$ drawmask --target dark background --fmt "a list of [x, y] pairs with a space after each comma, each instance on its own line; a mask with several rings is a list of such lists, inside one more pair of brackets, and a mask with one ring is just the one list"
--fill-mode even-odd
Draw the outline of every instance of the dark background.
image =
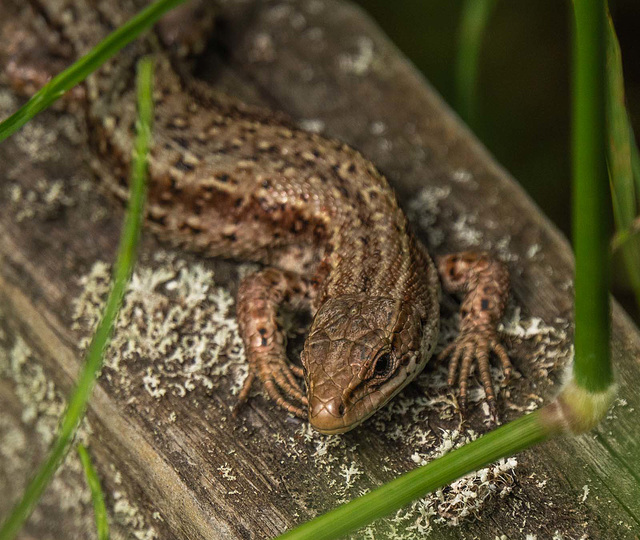
[[[545, 212], [570, 239], [571, 232], [570, 197], [571, 184], [570, 123], [570, 64], [572, 12], [570, 3], [557, 0], [511, 0], [498, 3], [492, 13], [482, 45], [479, 75], [477, 120], [473, 130], [495, 156], [515, 177]], [[357, 0], [378, 22], [395, 43], [414, 63], [449, 103], [455, 108], [455, 59], [462, 0]], [[636, 0], [620, 0], [609, 3], [621, 45], [628, 105], [636, 133], [640, 133], [640, 2]], [[614, 290], [618, 298], [638, 322], [638, 311], [620, 264], [614, 264]]]

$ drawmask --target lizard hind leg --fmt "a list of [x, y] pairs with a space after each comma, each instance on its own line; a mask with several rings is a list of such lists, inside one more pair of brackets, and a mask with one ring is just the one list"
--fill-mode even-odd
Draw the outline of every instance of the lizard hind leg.
[[477, 363], [479, 377], [483, 386], [492, 417], [496, 418], [495, 396], [490, 369], [490, 356], [493, 352], [500, 360], [506, 380], [510, 375], [512, 367], [506, 351], [497, 336], [497, 326], [504, 312], [509, 290], [509, 274], [504, 264], [491, 258], [489, 254], [482, 252], [466, 252], [440, 257], [437, 262], [444, 289], [449, 292], [462, 294], [460, 332], [456, 340], [440, 353], [440, 359], [450, 357], [448, 380], [450, 387], [456, 383], [456, 376], [459, 368], [458, 384], [460, 391], [460, 409], [466, 410], [468, 381], [474, 361]]
[[279, 307], [284, 303], [309, 303], [309, 287], [306, 281], [296, 274], [272, 268], [267, 268], [248, 276], [241, 282], [237, 297], [237, 310], [240, 333], [244, 343], [249, 366], [249, 374], [239, 395], [239, 404], [248, 400], [250, 390], [255, 379], [260, 379], [268, 396], [280, 407], [301, 418], [306, 418], [307, 399], [300, 383], [295, 377], [302, 375], [302, 370], [288, 361], [286, 353], [286, 338], [277, 321]]

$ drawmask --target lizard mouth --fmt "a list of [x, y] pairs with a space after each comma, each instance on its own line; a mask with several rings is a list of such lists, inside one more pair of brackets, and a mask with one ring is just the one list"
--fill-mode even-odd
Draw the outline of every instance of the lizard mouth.
[[319, 419], [310, 417], [309, 420], [311, 425], [315, 430], [324, 435], [335, 435], [344, 433], [349, 431], [357, 427], [375, 413], [377, 409], [375, 409], [370, 412], [364, 416], [349, 424], [336, 426], [334, 427], [325, 426], [317, 421]]
[[[325, 435], [333, 435], [348, 432], [361, 424], [382, 408], [409, 383], [415, 378], [427, 362], [428, 357], [422, 359], [417, 369], [412, 369], [410, 373], [404, 373], [404, 380], [383, 398], [376, 402], [373, 397], [373, 393], [368, 393], [349, 403], [347, 408], [340, 397], [336, 397], [326, 400], [322, 400], [317, 396], [309, 396], [309, 422], [316, 431]], [[369, 403], [363, 403], [365, 399]]]
[[[370, 395], [366, 394], [353, 401], [345, 401], [344, 395], [338, 395], [322, 397], [316, 394], [309, 396], [309, 421], [312, 427], [319, 432], [327, 435], [343, 433], [348, 431], [354, 428], [375, 412], [378, 408], [372, 400]], [[362, 401], [368, 397], [368, 403]]]
[[[309, 421], [312, 427], [317, 431], [323, 434], [328, 435], [340, 434], [354, 429], [370, 417], [381, 408], [404, 387], [404, 384], [398, 388], [387, 398], [376, 404], [371, 398], [371, 394], [365, 394], [345, 407], [341, 399], [337, 398], [327, 401], [322, 401], [317, 398], [310, 400], [309, 417]], [[369, 402], [365, 408], [363, 401], [368, 398]]]

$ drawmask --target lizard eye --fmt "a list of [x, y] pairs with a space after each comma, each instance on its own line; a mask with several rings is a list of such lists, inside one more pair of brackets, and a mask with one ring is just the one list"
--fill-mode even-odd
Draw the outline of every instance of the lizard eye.
[[374, 377], [378, 378], [382, 378], [387, 376], [391, 370], [392, 366], [392, 359], [390, 353], [385, 353], [378, 358], [375, 364], [374, 369]]

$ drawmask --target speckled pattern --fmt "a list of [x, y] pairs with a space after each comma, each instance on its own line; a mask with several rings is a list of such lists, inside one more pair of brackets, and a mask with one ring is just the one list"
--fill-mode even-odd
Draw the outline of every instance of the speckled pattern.
[[[313, 427], [324, 433], [340, 433], [353, 428], [380, 408], [418, 374], [432, 354], [438, 336], [440, 287], [436, 268], [423, 245], [415, 238], [390, 186], [372, 163], [344, 143], [301, 130], [279, 114], [251, 107], [219, 93], [183, 73], [184, 56], [199, 47], [212, 19], [197, 3], [175, 19], [190, 30], [188, 48], [176, 45], [183, 42], [181, 32], [166, 22], [152, 38], [133, 44], [86, 81], [84, 91], [77, 96], [91, 128], [92, 142], [101, 157], [99, 172], [116, 196], [126, 198], [135, 116], [134, 66], [140, 55], [153, 52], [156, 57], [154, 144], [150, 156], [150, 181], [147, 217], [152, 229], [170, 242], [204, 254], [262, 263], [265, 268], [241, 282], [237, 302], [239, 323], [251, 371], [240, 397], [247, 400], [253, 380], [259, 379], [272, 400], [290, 412], [309, 419]], [[464, 293], [460, 336], [443, 354], [451, 356], [450, 383], [454, 383], [459, 361], [461, 404], [466, 404], [467, 381], [474, 358], [491, 408], [495, 402], [488, 362], [490, 352], [495, 351], [507, 372], [510, 364], [494, 330], [503, 313], [508, 287], [508, 274], [502, 265], [482, 253], [445, 257], [439, 263], [447, 290]], [[96, 1], [89, 4], [76, 0], [50, 0], [37, 7], [58, 36], [58, 47], [70, 47], [77, 57], [141, 7], [139, 1]], [[287, 301], [309, 309], [314, 318], [302, 355], [302, 368], [286, 359], [285, 337], [277, 322], [278, 307]], [[29, 81], [39, 80], [41, 69], [21, 66], [19, 60], [37, 57], [13, 45], [11, 76], [17, 88], [29, 89]], [[51, 43], [32, 36], [29, 47], [51, 47]], [[185, 26], [184, 17], [194, 17], [198, 24]]]

